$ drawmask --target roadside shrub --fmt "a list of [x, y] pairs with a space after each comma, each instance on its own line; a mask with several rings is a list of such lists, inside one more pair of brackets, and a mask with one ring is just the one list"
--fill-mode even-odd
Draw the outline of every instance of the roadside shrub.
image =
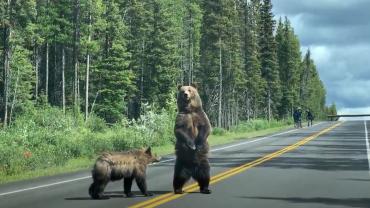
[[[95, 155], [106, 151], [122, 151], [128, 149], [162, 145], [175, 142], [173, 130], [176, 114], [176, 108], [170, 108], [170, 110], [160, 110], [156, 109], [152, 106], [145, 105], [145, 113], [136, 120], [123, 119], [112, 126], [107, 126], [104, 120], [92, 114], [85, 123], [81, 114], [73, 114], [71, 110], [64, 114], [61, 109], [43, 105], [38, 108], [34, 108], [27, 113], [17, 117], [10, 127], [5, 130], [0, 128], [0, 175], [11, 175], [18, 174], [25, 171], [34, 170], [55, 166], [63, 165], [71, 159], [82, 157], [95, 157]], [[246, 132], [285, 125], [288, 121], [274, 121], [268, 122], [264, 120], [245, 121], [230, 129], [231, 132]], [[228, 131], [222, 128], [214, 128], [212, 135], [225, 135]]]
[[86, 122], [86, 127], [92, 131], [95, 132], [101, 132], [107, 129], [107, 126], [104, 120], [101, 118], [93, 114], [90, 114], [89, 117]]
[[241, 133], [245, 132], [256, 131], [270, 128], [274, 128], [292, 124], [292, 121], [290, 120], [271, 120], [270, 122], [266, 120], [258, 119], [255, 120], [245, 121], [240, 122], [240, 124], [236, 126], [234, 126], [229, 130], [232, 132]]
[[213, 135], [217, 135], [221, 136], [226, 134], [227, 131], [225, 129], [216, 127], [212, 129], [212, 133]]

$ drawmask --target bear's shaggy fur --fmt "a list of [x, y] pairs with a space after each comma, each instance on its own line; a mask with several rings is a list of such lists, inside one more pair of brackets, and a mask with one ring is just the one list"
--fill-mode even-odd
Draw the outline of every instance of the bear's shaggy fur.
[[174, 129], [176, 138], [176, 143], [175, 147], [176, 151], [176, 159], [173, 182], [174, 193], [179, 194], [183, 193], [182, 189], [184, 185], [192, 176], [199, 184], [201, 193], [209, 194], [212, 192], [208, 189], [210, 178], [210, 167], [208, 159], [209, 146], [207, 140], [207, 138], [211, 131], [211, 126], [208, 118], [205, 112], [203, 111], [201, 99], [195, 86], [180, 86], [177, 99], [178, 111]]
[[131, 191], [132, 183], [134, 178], [141, 192], [146, 196], [151, 196], [152, 194], [147, 191], [146, 178], [146, 169], [148, 164], [159, 161], [159, 158], [151, 153], [151, 148], [149, 147], [148, 149], [134, 150], [122, 152], [110, 153], [103, 153], [96, 161], [92, 173], [93, 182], [90, 186], [89, 191], [90, 196], [94, 199], [106, 198], [103, 194], [104, 189], [109, 181], [113, 181], [120, 180], [124, 177], [124, 192], [127, 197], [134, 197], [134, 195]]

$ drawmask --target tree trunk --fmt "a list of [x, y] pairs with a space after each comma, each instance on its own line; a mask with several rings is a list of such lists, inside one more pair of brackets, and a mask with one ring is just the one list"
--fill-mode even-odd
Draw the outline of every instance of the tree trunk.
[[271, 90], [269, 87], [268, 92], [268, 120], [270, 123], [271, 119]]
[[[85, 96], [85, 122], [88, 118], [88, 114], [89, 98], [89, 76], [90, 60], [90, 54], [87, 54], [87, 58], [86, 75], [86, 84], [85, 89], [86, 87]], [[90, 39], [90, 34], [89, 37]]]
[[[105, 29], [105, 38], [104, 49], [104, 53], [105, 57], [103, 58], [107, 58], [109, 54], [109, 43], [110, 45], [109, 41], [110, 43], [109, 38], [109, 29], [107, 26]], [[108, 17], [108, 14], [110, 7], [109, 5], [106, 5], [105, 16], [106, 17]], [[109, 2], [109, 1], [106, 1], [106, 4], [111, 4]]]
[[73, 53], [74, 69], [74, 106], [76, 111], [79, 105], [79, 76], [78, 78], [79, 70], [79, 63], [78, 58], [79, 52], [80, 24], [79, 26], [80, 6], [80, 0], [75, 0], [75, 14], [74, 18], [75, 24], [74, 43]]
[[141, 69], [140, 86], [140, 104], [139, 115], [141, 112], [142, 104], [143, 100], [144, 88], [143, 90], [144, 86], [144, 70], [145, 72], [144, 68], [145, 66], [144, 62], [145, 46], [145, 42], [143, 39], [142, 44], [142, 50], [141, 65]]
[[90, 112], [90, 114], [93, 113], [94, 108], [97, 98], [99, 94], [99, 90], [96, 94], [93, 102], [92, 105]]
[[254, 104], [253, 111], [253, 119], [256, 119], [259, 112], [259, 109], [257, 97], [256, 95], [253, 102], [254, 102], [253, 106]]
[[3, 57], [4, 61], [3, 78], [4, 87], [3, 88], [4, 92], [3, 93], [4, 112], [3, 117], [3, 127], [7, 129], [8, 119], [8, 104], [10, 76], [10, 68], [11, 50], [10, 46], [11, 32], [11, 23], [12, 19], [11, 14], [11, 0], [7, 0], [7, 8], [5, 8], [5, 16], [9, 15], [8, 24], [4, 24], [5, 21], [3, 19], [2, 21], [4, 25], [3, 34], [3, 48], [4, 46], [3, 53], [4, 51]]
[[189, 35], [189, 61], [188, 65], [189, 69], [189, 84], [193, 83], [193, 37], [192, 32], [193, 26], [193, 18], [191, 12], [190, 14], [190, 18]]
[[12, 121], [13, 110], [16, 102], [16, 98], [18, 89], [19, 77], [19, 68], [17, 71], [17, 75], [15, 84], [14, 89], [15, 87], [14, 92], [12, 103], [10, 110], [9, 121], [9, 125], [11, 125]]
[[58, 88], [57, 88], [59, 85], [57, 79], [58, 71], [57, 54], [57, 45], [56, 38], [54, 38], [54, 62], [53, 79], [52, 85], [53, 87], [53, 91], [52, 95], [53, 101], [54, 104], [58, 102], [59, 100], [59, 98], [57, 102], [57, 98], [56, 94], [57, 94], [56, 92]]
[[65, 92], [65, 50], [63, 44], [62, 47], [62, 105], [64, 115], [66, 111], [66, 107]]
[[246, 108], [247, 113], [246, 111], [247, 115], [247, 119], [249, 122], [250, 118], [251, 110], [250, 98], [248, 90], [246, 93], [246, 106], [247, 110]]
[[35, 71], [35, 76], [36, 80], [35, 85], [35, 98], [37, 101], [38, 97], [39, 92], [38, 94], [39, 82], [39, 52], [38, 47], [35, 43], [34, 50], [34, 55]]
[[49, 85], [49, 44], [47, 40], [46, 45], [46, 62], [45, 71], [46, 69], [45, 74], [45, 94], [46, 100], [48, 103], [48, 95], [49, 87], [48, 89]]
[[[87, 56], [86, 71], [86, 75], [85, 98], [85, 121], [87, 121], [88, 117], [89, 98], [89, 79], [90, 61], [90, 53], [88, 49], [87, 52]], [[91, 12], [89, 12], [89, 20], [88, 43], [92, 42], [91, 41], [91, 29], [92, 25], [91, 20]]]
[[232, 111], [231, 109], [232, 105], [230, 105], [230, 100], [227, 105], [227, 115], [228, 113], [227, 120], [227, 130], [229, 130], [232, 125], [232, 118], [233, 120], [232, 115]]
[[[3, 122], [3, 127], [5, 128], [7, 127], [8, 119], [8, 98], [9, 86], [10, 60], [11, 53], [10, 49], [9, 42], [11, 35], [11, 30], [10, 25], [6, 26], [5, 26], [3, 35], [4, 47], [4, 55], [3, 53], [4, 59], [4, 65], [3, 74], [4, 84], [3, 91], [4, 89], [3, 96], [4, 109]], [[10, 0], [8, 0], [8, 12], [10, 9]]]
[[219, 95], [218, 106], [219, 104], [218, 113], [218, 127], [220, 127], [222, 126], [221, 122], [222, 124], [222, 82], [223, 78], [222, 71], [222, 40], [220, 36], [219, 41]]
[[235, 126], [239, 125], [239, 101], [237, 101], [236, 104], [236, 109], [235, 122]]
[[180, 78], [182, 86], [185, 82], [186, 74], [186, 73], [184, 61], [185, 58], [183, 57], [186, 55], [183, 49], [183, 40], [180, 40], [180, 52], [181, 50], [180, 57], [180, 63], [181, 75], [180, 75], [181, 77]]

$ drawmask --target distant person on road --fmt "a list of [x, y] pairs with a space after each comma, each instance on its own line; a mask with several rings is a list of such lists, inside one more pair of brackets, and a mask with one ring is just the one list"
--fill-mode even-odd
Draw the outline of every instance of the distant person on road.
[[308, 122], [308, 127], [313, 125], [313, 121], [314, 117], [311, 111], [308, 109], [307, 112], [306, 118]]
[[294, 111], [293, 116], [295, 127], [296, 128], [302, 128], [301, 117], [302, 111], [301, 113], [301, 108], [299, 107]]

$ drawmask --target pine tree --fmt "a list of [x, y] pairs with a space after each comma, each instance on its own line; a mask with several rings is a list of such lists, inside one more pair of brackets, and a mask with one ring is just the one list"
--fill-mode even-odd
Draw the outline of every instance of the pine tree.
[[102, 47], [104, 50], [102, 59], [98, 61], [93, 78], [93, 82], [96, 88], [98, 95], [96, 101], [96, 105], [95, 112], [102, 117], [108, 122], [116, 122], [123, 118], [127, 109], [127, 100], [132, 97], [136, 89], [134, 82], [135, 78], [133, 73], [129, 68], [129, 59], [130, 55], [127, 49], [127, 44], [124, 38], [127, 33], [127, 28], [120, 15], [120, 9], [118, 1], [106, 1], [104, 4], [104, 21], [102, 30], [105, 34], [104, 39], [102, 42]]
[[217, 102], [219, 106], [219, 90], [218, 86], [219, 78], [219, 72], [220, 50], [221, 48], [221, 57], [222, 55], [222, 46], [220, 42], [224, 36], [221, 29], [221, 20], [220, 13], [222, 9], [221, 0], [211, 2], [209, 1], [203, 1], [201, 7], [203, 11], [203, 15], [201, 31], [202, 35], [200, 45], [200, 66], [201, 70], [199, 70], [197, 76], [201, 84], [202, 91], [201, 96], [203, 101], [203, 105], [210, 119], [212, 124], [216, 124], [218, 120], [217, 112], [210, 110], [215, 108]]
[[4, 88], [3, 97], [3, 117], [4, 127], [11, 123], [12, 119], [16, 114], [24, 112], [30, 106], [29, 101], [32, 95], [32, 87], [34, 83], [34, 78], [32, 64], [31, 54], [28, 49], [32, 47], [31, 41], [34, 34], [34, 25], [31, 24], [35, 17], [36, 5], [35, 1], [19, 2], [9, 0], [6, 4], [3, 5], [5, 10], [2, 13], [4, 18], [2, 22], [3, 38], [3, 52], [4, 56], [3, 67], [3, 84]]
[[[230, 114], [228, 105], [236, 100], [232, 94], [235, 89], [236, 77], [240, 77], [242, 64], [240, 47], [241, 48], [240, 32], [239, 30], [240, 22], [238, 18], [238, 12], [236, 2], [221, 0], [211, 2], [205, 1], [202, 6], [203, 12], [202, 35], [200, 49], [200, 61], [201, 69], [199, 75], [202, 85], [203, 92], [202, 96], [205, 108], [209, 116], [212, 123], [219, 127], [228, 127], [227, 116]], [[217, 103], [217, 111], [213, 111], [215, 103]], [[227, 89], [222, 82], [228, 82]]]
[[280, 80], [282, 84], [282, 97], [279, 108], [279, 117], [290, 117], [294, 108], [297, 103], [298, 95], [297, 96], [298, 89], [297, 89], [299, 78], [299, 70], [301, 58], [299, 42], [290, 24], [289, 20], [286, 17], [284, 24], [281, 19], [279, 21], [276, 34], [277, 50], [278, 61], [279, 67]]
[[9, 123], [11, 124], [12, 121], [15, 116], [20, 114], [32, 108], [33, 103], [31, 102], [33, 87], [35, 82], [35, 78], [31, 58], [31, 52], [20, 46], [14, 48], [10, 65], [11, 70], [12, 68], [10, 84], [9, 88], [12, 89], [9, 91], [10, 101]]
[[5, 8], [1, 11], [2, 36], [3, 54], [3, 72], [2, 81], [3, 85], [2, 104], [2, 109], [1, 107], [2, 112], [3, 124], [4, 128], [6, 128], [8, 124], [9, 91], [10, 73], [10, 66], [11, 52], [10, 41], [12, 33], [14, 22], [12, 22], [13, 18], [13, 14], [12, 10], [13, 10], [12, 2], [13, 1], [9, 0], [6, 2], [1, 2], [1, 8]]
[[280, 84], [278, 67], [277, 63], [276, 44], [273, 33], [275, 26], [275, 22], [273, 18], [271, 0], [264, 0], [260, 8], [259, 21], [259, 57], [261, 61], [261, 70], [262, 76], [266, 82], [265, 97], [265, 101], [264, 105], [266, 109], [266, 116], [270, 121], [277, 113], [277, 108], [280, 102], [281, 96], [281, 88]]
[[81, 80], [84, 85], [80, 85], [84, 88], [84, 101], [85, 120], [87, 120], [91, 109], [92, 105], [89, 101], [90, 96], [94, 100], [96, 96], [96, 92], [90, 89], [95, 86], [90, 85], [90, 75], [95, 72], [91, 70], [96, 66], [97, 60], [101, 58], [100, 53], [101, 48], [99, 44], [101, 31], [102, 18], [104, 10], [102, 0], [81, 0], [81, 24], [80, 28], [81, 32], [81, 42], [80, 53], [82, 56], [81, 60], [80, 69], [85, 75], [84, 79]]
[[144, 82], [144, 96], [148, 101], [150, 103], [157, 103], [159, 108], [168, 107], [169, 100], [171, 100], [176, 89], [176, 81], [180, 74], [180, 70], [179, 66], [180, 58], [179, 40], [181, 40], [182, 30], [181, 26], [182, 22], [181, 17], [181, 12], [177, 6], [180, 5], [180, 0], [172, 1], [174, 0], [159, 0], [153, 2], [152, 13], [153, 11], [153, 18], [151, 23], [152, 27], [150, 34], [151, 39], [146, 48], [148, 54], [147, 65], [147, 77]]
[[135, 73], [136, 81], [136, 85], [139, 91], [136, 96], [132, 98], [129, 102], [129, 112], [128, 116], [131, 118], [138, 118], [142, 112], [141, 111], [142, 106], [143, 102], [147, 102], [146, 95], [144, 94], [144, 90], [147, 91], [146, 87], [150, 87], [145, 82], [147, 81], [149, 73], [149, 69], [147, 65], [150, 54], [148, 50], [152, 39], [150, 35], [153, 30], [152, 24], [153, 20], [153, 14], [152, 10], [153, 5], [152, 0], [139, 1], [137, 0], [128, 0], [124, 2], [124, 6], [127, 10], [127, 14], [123, 17], [128, 28], [127, 38], [127, 46], [128, 50], [131, 54], [130, 63], [129, 68]]
[[323, 84], [319, 77], [316, 67], [313, 60], [311, 59], [311, 55], [310, 50], [308, 50], [303, 60], [301, 67], [302, 67], [301, 71], [300, 80], [300, 95], [301, 107], [309, 109], [317, 116], [315, 117], [321, 118], [324, 116], [325, 108], [325, 102], [326, 92]]
[[244, 76], [246, 81], [246, 85], [244, 93], [246, 101], [244, 105], [246, 109], [244, 110], [246, 115], [242, 118], [249, 120], [251, 117], [256, 118], [260, 113], [260, 107], [263, 100], [263, 90], [265, 87], [265, 83], [261, 76], [261, 65], [259, 60], [258, 55], [259, 50], [257, 41], [258, 39], [258, 17], [260, 5], [259, 1], [255, 0], [245, 4], [244, 23], [244, 72]]
[[337, 112], [336, 105], [337, 104], [333, 103], [331, 105], [326, 108], [326, 111], [327, 115], [337, 115]]
[[181, 62], [182, 73], [181, 78], [181, 83], [189, 85], [194, 82], [197, 78], [195, 77], [199, 68], [199, 59], [200, 41], [201, 35], [200, 31], [202, 18], [202, 12], [200, 6], [200, 0], [192, 0], [190, 1], [184, 1], [183, 35], [180, 47], [182, 49]]
[[127, 60], [128, 54], [123, 44], [119, 42], [113, 42], [112, 47], [108, 50], [110, 51], [109, 56], [102, 60], [97, 67], [95, 76], [98, 78], [99, 86], [99, 93], [98, 98], [96, 102], [96, 113], [110, 123], [113, 123], [121, 120], [125, 114], [127, 103], [126, 99], [133, 95], [135, 90], [134, 79], [134, 75], [132, 71], [128, 70], [128, 64]]
[[308, 96], [308, 88], [311, 74], [312, 62], [311, 58], [311, 54], [310, 50], [307, 50], [301, 65], [300, 82], [300, 98], [301, 104], [306, 103]]

